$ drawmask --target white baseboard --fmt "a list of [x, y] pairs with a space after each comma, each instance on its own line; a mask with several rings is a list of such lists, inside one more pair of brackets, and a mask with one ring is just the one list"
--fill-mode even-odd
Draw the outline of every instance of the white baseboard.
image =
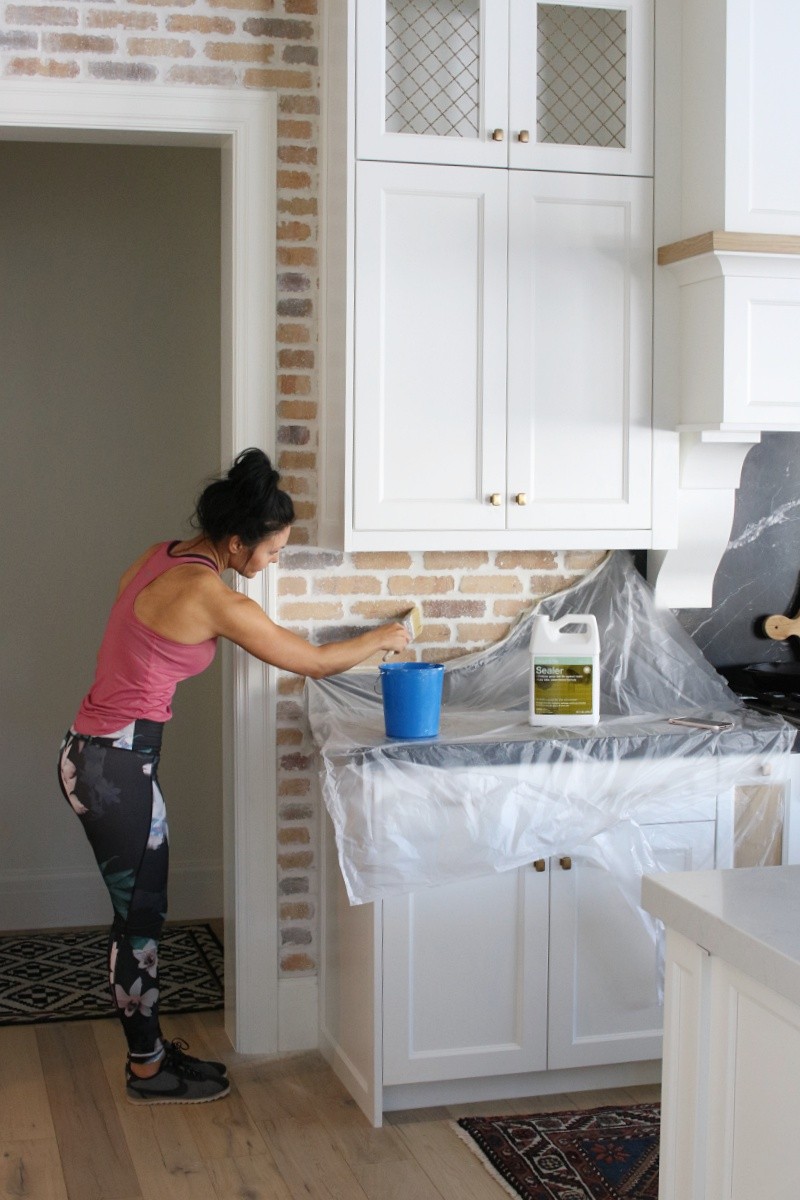
[[[113, 915], [109, 897], [98, 871], [55, 872], [8, 869], [0, 871], [0, 930], [24, 930], [110, 924]], [[223, 910], [222, 863], [195, 862], [171, 863], [169, 885], [169, 920], [205, 919], [222, 915]]]
[[302, 1051], [316, 1049], [319, 1044], [318, 982], [317, 976], [309, 976], [296, 979], [279, 979], [278, 986], [278, 1052]]

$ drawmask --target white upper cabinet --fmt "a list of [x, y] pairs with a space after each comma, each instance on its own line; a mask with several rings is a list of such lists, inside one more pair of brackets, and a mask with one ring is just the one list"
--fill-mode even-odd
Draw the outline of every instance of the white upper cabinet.
[[563, 4], [533, 3], [529, 0], [512, 0], [510, 27], [509, 106], [509, 166], [520, 168], [626, 175], [653, 175], [653, 0], [632, 0], [628, 3], [600, 4], [593, 0], [571, 0]]
[[644, 179], [362, 162], [357, 167], [353, 459], [353, 548], [461, 546], [458, 534], [479, 531], [485, 547], [570, 545], [570, 533], [585, 545], [644, 545], [649, 537], [651, 440], [650, 407], [651, 181]]
[[683, 237], [689, 237], [710, 230], [787, 234], [797, 234], [800, 226], [800, 88], [798, 84], [797, 48], [800, 43], [800, 3], [792, 0], [682, 0], [682, 47]]
[[357, 550], [648, 548], [653, 545], [652, 302], [652, 226], [653, 0], [601, 5], [574, 0], [559, 5], [513, 0], [331, 0], [325, 7], [325, 108], [323, 353], [319, 535], [322, 544]]
[[360, 0], [357, 6], [356, 149], [358, 158], [490, 166], [502, 166], [507, 164], [508, 0], [384, 0]]
[[[491, 532], [505, 528], [505, 440], [507, 256], [507, 174], [476, 169], [365, 162], [357, 164], [356, 229], [353, 483], [355, 531], [402, 531], [405, 546], [428, 530]], [[497, 493], [497, 504], [488, 502], [491, 493]]]
[[652, 438], [651, 415], [652, 188], [650, 179], [514, 171], [510, 172], [508, 350], [508, 529], [513, 530], [638, 530], [645, 540], [650, 523]]
[[356, 151], [358, 158], [615, 174], [652, 175], [653, 0], [631, 0], [627, 3], [601, 4], [593, 0], [570, 0], [562, 4], [536, 3], [529, 0], [360, 0], [357, 10], [357, 54]]

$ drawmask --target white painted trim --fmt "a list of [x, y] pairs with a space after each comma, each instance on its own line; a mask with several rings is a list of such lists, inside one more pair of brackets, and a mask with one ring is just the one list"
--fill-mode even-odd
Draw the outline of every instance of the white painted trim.
[[[0, 80], [0, 139], [220, 146], [222, 154], [222, 459], [225, 464], [239, 450], [254, 444], [270, 449], [274, 443], [275, 180], [277, 100], [275, 93], [226, 89], [28, 80]], [[275, 682], [273, 670], [236, 649], [226, 660], [227, 702], [224, 736], [226, 913], [226, 958], [229, 965], [226, 1028], [238, 1052], [266, 1054], [277, 1051], [277, 926]], [[246, 584], [246, 592], [269, 609], [269, 586], [263, 578]]]
[[661, 1060], [648, 1060], [642, 1062], [517, 1074], [458, 1080], [446, 1080], [427, 1083], [395, 1085], [383, 1088], [383, 1112], [443, 1105], [480, 1102], [535, 1096], [541, 1096], [658, 1083], [661, 1078]]
[[681, 433], [681, 474], [678, 508], [679, 535], [677, 548], [664, 553], [656, 552], [650, 555], [648, 570], [658, 604], [663, 607], [678, 608], [710, 607], [713, 600], [713, 587], [717, 569], [728, 544], [733, 520], [736, 492], [739, 486], [744, 459], [749, 451], [760, 439], [760, 433], [752, 431], [726, 432], [710, 431], [706, 433]]
[[278, 1001], [279, 1053], [315, 1050], [319, 1043], [319, 995], [318, 980], [316, 976], [307, 976], [296, 979], [283, 978], [278, 981]]
[[[97, 869], [64, 871], [6, 869], [0, 872], [0, 928], [6, 931], [108, 925], [113, 915], [107, 891]], [[206, 920], [221, 911], [223, 870], [222, 863], [198, 860], [170, 863], [170, 920]]]

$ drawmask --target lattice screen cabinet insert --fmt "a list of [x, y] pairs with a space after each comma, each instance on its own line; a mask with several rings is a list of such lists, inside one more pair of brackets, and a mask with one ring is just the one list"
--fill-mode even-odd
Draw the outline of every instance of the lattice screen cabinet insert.
[[512, 0], [357, 0], [357, 154], [359, 158], [646, 175], [652, 173], [652, 40], [653, 0], [605, 5], [578, 0], [557, 4]]

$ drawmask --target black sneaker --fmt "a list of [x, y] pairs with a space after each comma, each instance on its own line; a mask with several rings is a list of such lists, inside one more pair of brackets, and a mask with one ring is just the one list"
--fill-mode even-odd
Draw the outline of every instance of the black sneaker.
[[129, 1102], [136, 1104], [201, 1103], [215, 1100], [229, 1094], [230, 1083], [225, 1077], [205, 1075], [187, 1063], [182, 1065], [169, 1064], [166, 1058], [162, 1062], [161, 1069], [153, 1076], [146, 1078], [137, 1077], [126, 1065], [126, 1095]]
[[224, 1062], [212, 1060], [202, 1060], [184, 1052], [188, 1049], [188, 1043], [179, 1037], [170, 1041], [163, 1041], [166, 1064], [176, 1067], [187, 1065], [209, 1077], [217, 1077], [222, 1078], [227, 1076], [227, 1068]]

